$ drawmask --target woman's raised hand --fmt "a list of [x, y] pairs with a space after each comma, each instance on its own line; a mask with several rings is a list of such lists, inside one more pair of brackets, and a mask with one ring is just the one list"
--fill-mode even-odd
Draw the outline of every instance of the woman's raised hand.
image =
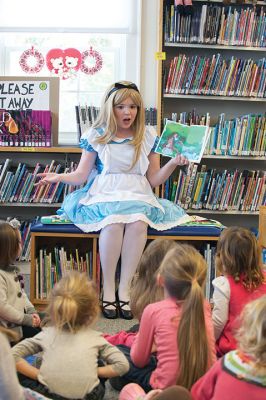
[[189, 163], [189, 162], [187, 158], [178, 153], [171, 161], [177, 166], [179, 165], [181, 166], [190, 164]]
[[54, 183], [56, 183], [60, 182], [60, 174], [54, 173], [41, 173], [37, 174], [37, 177], [41, 177], [41, 179], [35, 184], [36, 186], [41, 185], [46, 185]]

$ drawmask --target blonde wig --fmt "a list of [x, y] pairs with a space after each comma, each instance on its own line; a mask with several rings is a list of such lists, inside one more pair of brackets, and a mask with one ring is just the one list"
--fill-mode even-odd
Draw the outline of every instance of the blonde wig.
[[93, 125], [94, 128], [104, 128], [104, 134], [97, 139], [98, 143], [103, 144], [109, 143], [116, 134], [117, 128], [116, 119], [114, 113], [114, 106], [120, 104], [125, 100], [130, 97], [132, 101], [138, 108], [137, 114], [132, 126], [134, 133], [133, 139], [131, 143], [135, 148], [135, 153], [133, 162], [131, 168], [136, 164], [140, 156], [142, 143], [145, 131], [145, 113], [142, 98], [135, 84], [127, 81], [120, 81], [110, 86], [107, 90], [103, 97], [102, 103], [98, 118]]

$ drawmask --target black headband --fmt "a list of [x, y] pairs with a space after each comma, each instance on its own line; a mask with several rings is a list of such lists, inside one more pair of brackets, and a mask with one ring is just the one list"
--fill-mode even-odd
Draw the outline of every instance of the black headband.
[[105, 102], [107, 101], [111, 94], [121, 89], [126, 89], [124, 88], [131, 89], [132, 89], [138, 92], [139, 92], [138, 88], [137, 88], [136, 84], [132, 83], [129, 84], [115, 83], [114, 86], [109, 92], [106, 97]]

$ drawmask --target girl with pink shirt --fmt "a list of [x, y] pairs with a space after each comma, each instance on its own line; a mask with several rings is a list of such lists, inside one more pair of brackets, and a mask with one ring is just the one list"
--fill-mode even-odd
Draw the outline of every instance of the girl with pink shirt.
[[212, 317], [213, 320], [217, 351], [218, 356], [222, 356], [228, 352], [236, 349], [235, 331], [239, 328], [239, 317], [245, 305], [251, 301], [256, 299], [266, 294], [266, 275], [262, 269], [262, 263], [258, 243], [254, 235], [250, 230], [240, 227], [231, 227], [224, 230], [217, 244], [216, 263], [216, 269], [224, 274], [213, 280], [214, 292], [213, 297], [214, 305]]
[[204, 259], [196, 249], [189, 245], [175, 244], [173, 248], [169, 250], [163, 260], [159, 270], [158, 283], [163, 286], [165, 299], [149, 305], [145, 308], [141, 318], [139, 332], [130, 350], [124, 346], [119, 346], [129, 360], [130, 366], [129, 372], [121, 378], [110, 379], [111, 386], [119, 390], [128, 383], [133, 382], [138, 383], [147, 392], [153, 389], [163, 389], [176, 384], [190, 388], [196, 380], [200, 378], [216, 360], [215, 349], [215, 343], [210, 306], [204, 299], [203, 288], [206, 277], [206, 263]]
[[[139, 322], [142, 314], [147, 305], [158, 301], [164, 299], [164, 292], [162, 287], [156, 284], [158, 274], [160, 265], [165, 255], [175, 244], [174, 242], [164, 239], [155, 239], [148, 244], [142, 255], [135, 275], [131, 283], [130, 296], [130, 304], [133, 315]], [[113, 335], [105, 334], [103, 336], [108, 342], [114, 345], [124, 345], [130, 348], [134, 341], [137, 333], [139, 324], [133, 326], [129, 333], [123, 330]]]

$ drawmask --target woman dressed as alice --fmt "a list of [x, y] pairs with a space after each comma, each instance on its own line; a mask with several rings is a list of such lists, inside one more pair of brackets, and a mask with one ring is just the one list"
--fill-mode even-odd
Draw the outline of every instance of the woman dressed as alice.
[[[157, 198], [154, 194], [153, 189], [167, 180], [177, 166], [188, 164], [187, 159], [179, 155], [171, 159], [161, 169], [159, 155], [154, 152], [158, 139], [155, 130], [151, 127], [145, 127], [145, 119], [143, 102], [137, 86], [132, 83], [123, 81], [114, 84], [109, 87], [104, 97], [98, 119], [81, 137], [80, 146], [83, 150], [77, 170], [69, 174], [40, 174], [42, 178], [40, 184], [59, 182], [76, 185], [88, 182], [83, 188], [74, 192], [67, 196], [61, 208], [57, 213], [69, 219], [84, 232], [91, 232], [100, 231], [99, 248], [103, 279], [102, 310], [105, 317], [113, 319], [119, 316], [126, 319], [131, 319], [132, 315], [129, 305], [129, 286], [138, 264], [146, 243], [148, 225], [157, 230], [163, 230], [171, 228], [185, 221], [187, 217], [183, 209], [175, 205], [170, 201]], [[115, 286], [115, 274], [118, 261], [121, 256], [121, 263], [120, 281], [117, 293]]]

